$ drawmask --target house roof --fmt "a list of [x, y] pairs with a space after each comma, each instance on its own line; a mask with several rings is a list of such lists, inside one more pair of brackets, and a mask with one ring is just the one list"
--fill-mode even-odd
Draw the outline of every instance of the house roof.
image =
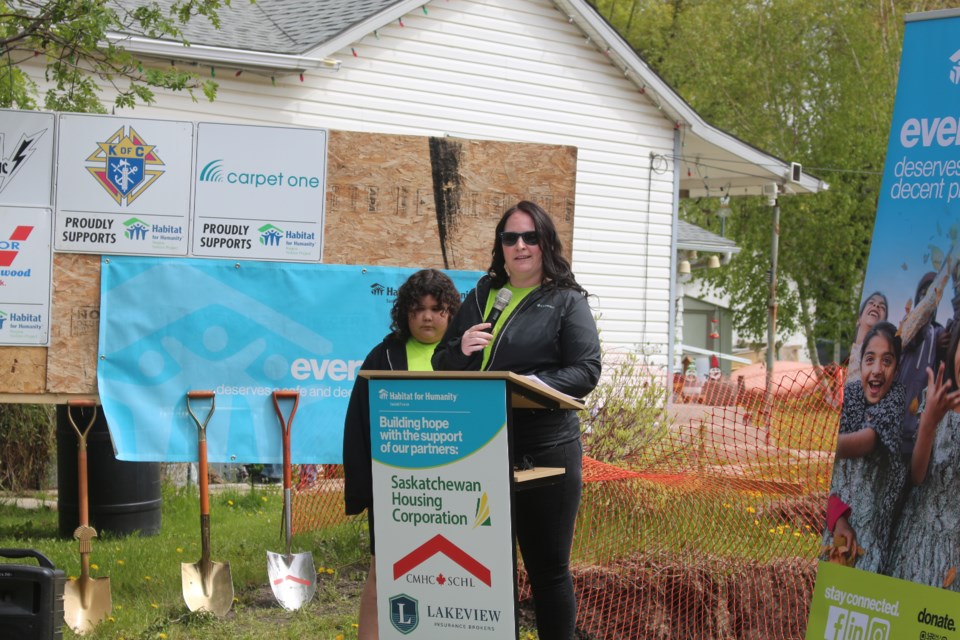
[[677, 249], [684, 250], [734, 254], [739, 252], [740, 248], [732, 240], [713, 233], [692, 223], [679, 219], [677, 226]]
[[[329, 57], [378, 29], [425, 5], [423, 0], [259, 0], [254, 3], [245, 0], [234, 0], [228, 9], [219, 11], [221, 25], [218, 31], [205, 19], [193, 19], [182, 30], [190, 46], [170, 40], [159, 40], [132, 34], [111, 34], [111, 40], [121, 42], [127, 50], [142, 55], [265, 70], [275, 73], [300, 73], [313, 69], [339, 69], [339, 62]], [[657, 74], [587, 0], [553, 0], [557, 7], [632, 81], [644, 90], [642, 99], [650, 100], [682, 134], [683, 145], [678, 164], [681, 197], [762, 195], [764, 186], [776, 184], [780, 194], [816, 193], [829, 187], [823, 181], [707, 123]], [[117, 4], [128, 9], [147, 0], [113, 0]], [[162, 7], [172, 5], [174, 0], [157, 0]]]

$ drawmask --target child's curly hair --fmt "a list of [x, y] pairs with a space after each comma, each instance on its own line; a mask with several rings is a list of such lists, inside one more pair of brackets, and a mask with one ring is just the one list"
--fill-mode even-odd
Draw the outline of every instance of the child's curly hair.
[[461, 297], [452, 280], [444, 273], [436, 269], [422, 269], [411, 275], [400, 288], [391, 310], [391, 330], [394, 336], [403, 341], [408, 340], [411, 335], [408, 319], [409, 313], [425, 295], [432, 295], [443, 308], [448, 317], [452, 317], [459, 309], [461, 302]]

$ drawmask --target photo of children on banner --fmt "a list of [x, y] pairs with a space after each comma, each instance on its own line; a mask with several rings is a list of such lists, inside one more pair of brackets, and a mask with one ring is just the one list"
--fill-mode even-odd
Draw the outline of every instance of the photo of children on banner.
[[[851, 356], [850, 369], [859, 370], [858, 379], [848, 378], [844, 394], [833, 479], [828, 500], [825, 540], [828, 544], [843, 535], [844, 545], [831, 551], [831, 559], [856, 568], [938, 586], [944, 584], [946, 554], [956, 567], [960, 540], [923, 545], [919, 540], [930, 540], [930, 522], [942, 520], [943, 504], [924, 504], [942, 488], [923, 489], [928, 466], [938, 447], [933, 441], [944, 415], [960, 404], [960, 392], [956, 392], [955, 343], [943, 364], [949, 333], [936, 320], [936, 312], [956, 259], [951, 257], [934, 265], [940, 270], [923, 274], [905, 305], [900, 327], [878, 320], [864, 337], [859, 350], [859, 367], [855, 367]], [[874, 292], [861, 304], [858, 325], [880, 315], [880, 300], [887, 301], [882, 293]], [[956, 548], [944, 553], [918, 554], [918, 546], [933, 550], [948, 546]], [[955, 524], [960, 527], [960, 504]], [[956, 334], [960, 325], [951, 321]]]

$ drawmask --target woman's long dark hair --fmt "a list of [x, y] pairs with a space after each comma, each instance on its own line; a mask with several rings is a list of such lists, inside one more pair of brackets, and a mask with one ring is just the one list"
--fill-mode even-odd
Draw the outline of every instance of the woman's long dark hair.
[[492, 261], [488, 270], [493, 288], [501, 288], [510, 280], [505, 268], [505, 258], [500, 236], [510, 216], [519, 211], [527, 214], [532, 218], [539, 241], [542, 257], [543, 273], [542, 286], [546, 288], [567, 288], [575, 290], [586, 296], [588, 292], [576, 282], [569, 262], [562, 254], [562, 246], [555, 225], [547, 212], [537, 204], [529, 201], [521, 201], [505, 211], [496, 227], [492, 255]]
[[955, 363], [958, 346], [960, 346], [960, 318], [955, 318], [950, 329], [950, 336], [945, 363], [944, 380], [952, 382], [951, 390], [957, 390], [959, 381], [956, 376]]

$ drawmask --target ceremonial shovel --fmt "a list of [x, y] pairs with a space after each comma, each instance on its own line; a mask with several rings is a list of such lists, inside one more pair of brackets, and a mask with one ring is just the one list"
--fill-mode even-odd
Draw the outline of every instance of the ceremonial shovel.
[[[79, 525], [74, 534], [74, 538], [79, 541], [79, 549], [81, 561], [81, 574], [79, 578], [67, 581], [64, 586], [63, 602], [65, 623], [76, 633], [82, 635], [90, 631], [113, 610], [109, 577], [93, 578], [89, 576], [90, 563], [89, 555], [92, 551], [92, 538], [97, 536], [96, 530], [89, 526], [88, 511], [87, 436], [96, 419], [97, 413], [96, 404], [92, 401], [69, 401], [67, 405], [67, 418], [79, 438], [78, 459], [78, 481]], [[82, 407], [92, 408], [90, 419], [84, 430], [80, 430], [74, 421], [72, 407], [79, 407], [82, 415]]]
[[[213, 562], [210, 558], [210, 521], [207, 452], [206, 428], [215, 410], [215, 393], [211, 391], [188, 391], [186, 400], [188, 411], [198, 427], [198, 452], [201, 536], [201, 558], [196, 564], [181, 563], [183, 597], [190, 611], [206, 610], [222, 618], [231, 609], [234, 593], [229, 563]], [[205, 420], [201, 422], [191, 408], [191, 399], [210, 399], [210, 407]]]
[[[286, 554], [280, 554], [267, 551], [268, 576], [273, 593], [280, 604], [287, 610], [296, 610], [312, 599], [316, 590], [316, 571], [311, 552], [291, 553], [291, 487], [292, 483], [290, 431], [299, 402], [299, 391], [273, 391], [273, 403], [281, 426], [283, 449], [283, 524], [286, 541]], [[293, 405], [288, 419], [284, 421], [284, 415], [279, 403], [280, 398], [293, 400]]]

